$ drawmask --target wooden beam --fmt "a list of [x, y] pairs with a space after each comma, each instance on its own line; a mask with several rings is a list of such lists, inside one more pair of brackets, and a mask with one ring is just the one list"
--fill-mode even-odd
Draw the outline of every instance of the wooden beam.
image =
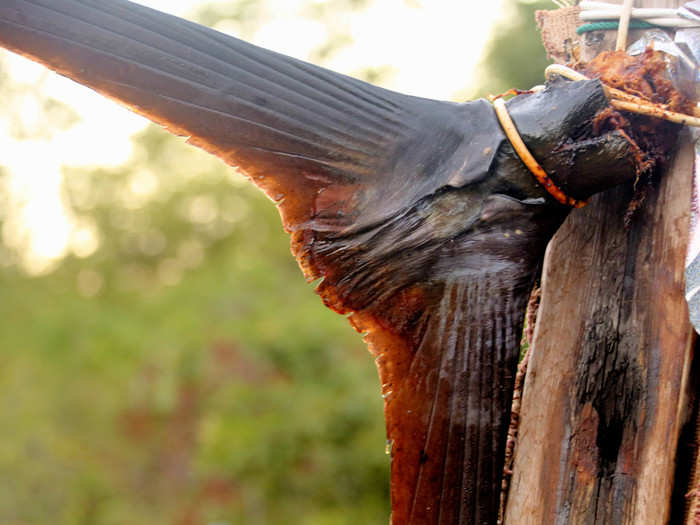
[[[675, 158], [626, 228], [623, 220], [634, 189], [623, 186], [596, 197], [588, 207], [573, 212], [550, 244], [543, 274], [543, 296], [534, 338], [534, 348], [522, 402], [520, 435], [506, 514], [505, 524], [617, 524], [656, 525], [668, 523], [675, 468], [675, 454], [680, 430], [687, 418], [687, 387], [695, 335], [689, 322], [684, 295], [684, 264], [688, 237], [693, 151], [689, 135], [682, 135]], [[676, 7], [680, 1], [636, 1], [636, 7]]]

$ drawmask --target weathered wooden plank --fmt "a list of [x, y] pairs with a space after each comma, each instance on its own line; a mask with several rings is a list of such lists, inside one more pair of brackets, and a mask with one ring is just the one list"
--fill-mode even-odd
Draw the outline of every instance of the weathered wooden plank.
[[[668, 522], [675, 463], [675, 451], [687, 401], [684, 395], [694, 339], [684, 298], [684, 264], [688, 230], [693, 151], [688, 136], [683, 137], [674, 161], [626, 229], [623, 220], [634, 189], [618, 188], [599, 196], [585, 209], [574, 211], [550, 244], [543, 274], [543, 296], [522, 404], [520, 436], [506, 515], [506, 524], [662, 524]], [[636, 3], [641, 7], [670, 7], [678, 2], [650, 1]]]
[[543, 297], [523, 401], [520, 435], [506, 522], [515, 523], [663, 523], [667, 515], [674, 468], [674, 448], [681, 424], [682, 386], [688, 371], [692, 338], [682, 292], [692, 149], [686, 141], [666, 177], [627, 231], [621, 221], [632, 194], [630, 188], [619, 188], [597, 198], [589, 207], [573, 214], [550, 245], [543, 281]]

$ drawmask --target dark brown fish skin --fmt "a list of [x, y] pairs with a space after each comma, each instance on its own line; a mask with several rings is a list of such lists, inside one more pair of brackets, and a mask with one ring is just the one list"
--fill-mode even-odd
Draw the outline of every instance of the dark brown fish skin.
[[[394, 524], [495, 524], [509, 411], [525, 306], [548, 241], [570, 210], [553, 201], [536, 182], [506, 141], [501, 141], [488, 174], [459, 188], [447, 188], [426, 198], [400, 216], [358, 234], [315, 236], [309, 262], [314, 274], [325, 276], [318, 290], [327, 305], [343, 313], [355, 312], [349, 319], [364, 333], [371, 351], [377, 356], [385, 401], [388, 435], [393, 447], [392, 478], [392, 515]], [[580, 199], [634, 177], [637, 171], [633, 144], [618, 130], [596, 138], [590, 131], [597, 112], [608, 106], [598, 83], [557, 84], [540, 94], [516, 98], [508, 104], [514, 119], [529, 146], [558, 183]], [[582, 116], [581, 121], [571, 121], [572, 130], [555, 125], [570, 113]], [[541, 137], [542, 129], [551, 129], [562, 136]], [[539, 111], [547, 105], [559, 107], [563, 113]], [[410, 418], [414, 413], [422, 413], [426, 419]], [[547, 154], [546, 144], [558, 145]], [[445, 326], [451, 327], [450, 337], [445, 337]]]
[[[197, 25], [121, 0], [4, 0], [0, 5], [0, 45], [33, 59], [124, 104], [239, 168], [277, 204], [294, 253], [308, 280], [324, 279], [316, 290], [331, 309], [347, 314], [376, 357], [384, 398], [388, 437], [392, 443], [392, 522], [396, 524], [495, 524], [513, 382], [526, 301], [548, 242], [569, 211], [552, 199], [524, 166], [505, 137], [488, 102], [482, 100], [462, 104], [434, 101], [398, 94], [257, 47]], [[608, 105], [598, 80], [574, 83], [558, 81], [539, 93], [515, 97], [507, 105], [525, 142], [558, 186], [579, 200], [637, 176], [640, 162], [639, 149], [616, 127], [599, 129], [593, 124]]]
[[601, 134], [591, 127], [599, 114], [609, 107], [603, 89], [592, 89], [584, 82], [577, 82], [548, 95], [547, 91], [529, 96], [516, 97], [509, 105], [509, 111], [523, 139], [533, 154], [556, 184], [568, 195], [578, 199], [586, 199], [594, 194], [632, 179], [629, 174], [638, 172], [644, 159], [636, 158], [637, 149], [624, 132], [613, 127]]

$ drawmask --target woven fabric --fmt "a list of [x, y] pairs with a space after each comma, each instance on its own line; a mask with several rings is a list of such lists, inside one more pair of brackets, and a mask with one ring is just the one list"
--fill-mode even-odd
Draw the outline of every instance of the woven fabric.
[[566, 64], [576, 59], [576, 51], [580, 38], [575, 31], [582, 23], [579, 18], [581, 10], [579, 6], [547, 11], [536, 11], [535, 18], [541, 33], [543, 44], [549, 56], [555, 63]]

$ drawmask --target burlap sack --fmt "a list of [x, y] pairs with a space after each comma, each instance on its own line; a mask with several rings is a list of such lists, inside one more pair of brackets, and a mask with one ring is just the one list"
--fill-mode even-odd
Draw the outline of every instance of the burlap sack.
[[549, 11], [536, 11], [535, 17], [537, 24], [540, 29], [544, 46], [550, 58], [555, 62], [561, 64], [566, 64], [578, 61], [580, 38], [575, 29], [584, 23], [579, 18], [580, 8], [576, 6]]

